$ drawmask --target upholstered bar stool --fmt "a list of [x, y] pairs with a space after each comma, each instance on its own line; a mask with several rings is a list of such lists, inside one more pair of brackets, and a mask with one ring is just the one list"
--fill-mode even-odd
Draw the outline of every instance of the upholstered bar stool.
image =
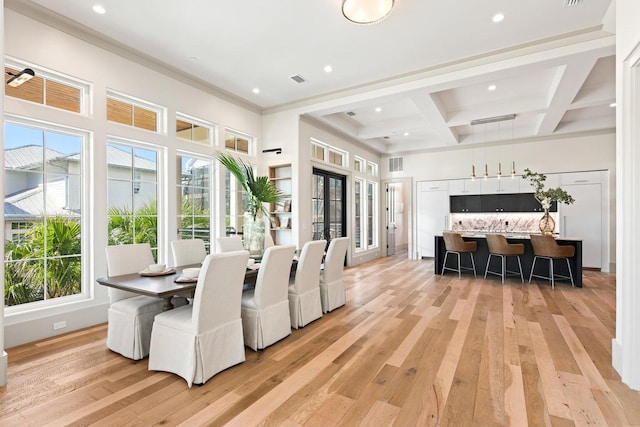
[[[558, 245], [554, 237], [549, 235], [530, 235], [532, 245], [534, 252], [534, 257], [529, 280], [530, 284], [532, 276], [534, 277], [551, 280], [552, 290], [555, 286], [555, 277], [559, 278], [570, 279], [572, 286], [575, 287], [574, 281], [572, 275], [569, 259], [575, 256], [575, 247], [570, 245]], [[538, 275], [534, 274], [535, 265], [538, 258], [549, 260], [549, 276]], [[560, 275], [554, 273], [554, 261], [560, 259], [566, 260], [569, 276]]]
[[[473, 271], [475, 278], [476, 276], [475, 264], [473, 254], [477, 249], [477, 242], [473, 241], [464, 241], [460, 233], [447, 232], [443, 232], [443, 236], [446, 250], [441, 275], [444, 275], [445, 270], [456, 271], [460, 279], [461, 275], [461, 269]], [[447, 258], [450, 253], [457, 255], [457, 269], [447, 267]], [[467, 253], [470, 255], [472, 267], [461, 266], [460, 258], [462, 253]]]
[[[484, 277], [485, 280], [488, 273], [500, 276], [504, 285], [505, 277], [508, 274], [520, 275], [522, 283], [524, 283], [522, 268], [521, 264], [520, 255], [524, 254], [525, 248], [524, 244], [520, 243], [510, 244], [504, 236], [500, 234], [487, 234], [486, 238], [489, 250], [489, 255], [486, 266]], [[506, 260], [510, 256], [515, 256], [517, 259], [519, 268], [519, 272], [507, 270]], [[491, 260], [493, 256], [501, 258], [500, 259], [501, 270], [499, 272], [489, 270]]]

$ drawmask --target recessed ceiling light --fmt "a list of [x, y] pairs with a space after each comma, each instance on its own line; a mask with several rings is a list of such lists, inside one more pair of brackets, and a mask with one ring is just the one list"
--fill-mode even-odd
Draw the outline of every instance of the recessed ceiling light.
[[259, 94], [260, 93], [260, 89], [259, 88], [255, 88], [251, 91], [255, 94]]
[[328, 73], [332, 72], [333, 70], [332, 66], [331, 65], [327, 65], [324, 67], [324, 71]]
[[381, 107], [376, 107], [375, 110], [377, 112], [381, 112], [382, 111]]
[[407, 137], [405, 136], [409, 136], [409, 132], [404, 132], [404, 136]]
[[609, 105], [611, 108], [617, 107], [615, 106], [618, 105], [614, 102]]
[[496, 13], [493, 17], [492, 19], [494, 23], [498, 23], [503, 21], [505, 17], [503, 13]]
[[492, 84], [490, 85], [489, 85], [487, 89], [490, 91], [492, 91], [496, 90], [497, 86], [496, 88], [496, 85]]
[[105, 14], [106, 13], [106, 9], [101, 5], [97, 4], [92, 7], [94, 8], [92, 8], [95, 13], [101, 14]]

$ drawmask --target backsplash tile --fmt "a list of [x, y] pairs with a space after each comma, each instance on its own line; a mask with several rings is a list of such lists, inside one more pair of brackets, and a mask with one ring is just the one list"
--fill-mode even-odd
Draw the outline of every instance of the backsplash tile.
[[[540, 212], [530, 213], [457, 213], [451, 214], [451, 230], [460, 232], [469, 231], [502, 232], [521, 233], [540, 233], [539, 222], [543, 214]], [[556, 223], [555, 232], [558, 232], [558, 219], [556, 211], [550, 213]]]

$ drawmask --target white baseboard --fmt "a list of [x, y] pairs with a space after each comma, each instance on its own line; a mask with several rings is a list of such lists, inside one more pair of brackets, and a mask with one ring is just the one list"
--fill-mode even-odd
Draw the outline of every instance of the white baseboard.
[[0, 386], [3, 386], [7, 384], [8, 374], [8, 355], [4, 350], [3, 353], [1, 357], [0, 358]]

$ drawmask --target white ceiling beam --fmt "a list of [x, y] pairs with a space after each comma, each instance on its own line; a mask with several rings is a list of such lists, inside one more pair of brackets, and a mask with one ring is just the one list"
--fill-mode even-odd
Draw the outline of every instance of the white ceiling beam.
[[535, 134], [539, 136], [552, 134], [555, 131], [567, 110], [573, 102], [592, 70], [599, 58], [594, 55], [579, 58], [569, 62], [565, 67], [561, 67], [549, 91], [549, 105], [538, 126]]
[[416, 105], [426, 123], [428, 123], [434, 133], [438, 135], [441, 141], [445, 142], [446, 145], [457, 145], [459, 142], [457, 133], [447, 125], [447, 112], [438, 96], [433, 93], [425, 93], [423, 94], [416, 94], [410, 97], [411, 101]]

